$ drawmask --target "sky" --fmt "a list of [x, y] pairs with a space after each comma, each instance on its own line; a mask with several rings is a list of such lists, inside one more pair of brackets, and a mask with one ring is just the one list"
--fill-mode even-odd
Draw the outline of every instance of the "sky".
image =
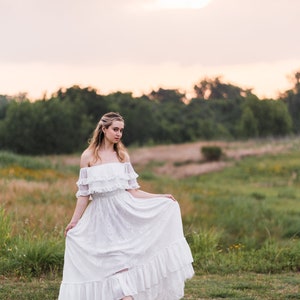
[[300, 69], [300, 47], [299, 28], [300, 0], [131, 0], [0, 0], [0, 94], [14, 95], [20, 93], [28, 93], [29, 99], [40, 99], [45, 95], [49, 97], [60, 88], [66, 88], [76, 85], [96, 88], [102, 95], [117, 91], [130, 92], [137, 96], [148, 93], [159, 88], [178, 89], [192, 96], [193, 87], [203, 79], [221, 76], [223, 81], [238, 85], [243, 88], [250, 88], [260, 97], [275, 97], [281, 92], [292, 87], [290, 76]]

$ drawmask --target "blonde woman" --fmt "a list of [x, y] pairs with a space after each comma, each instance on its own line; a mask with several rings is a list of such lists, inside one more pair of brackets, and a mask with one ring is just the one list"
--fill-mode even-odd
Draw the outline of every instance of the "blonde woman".
[[129, 156], [121, 141], [124, 128], [124, 119], [117, 113], [111, 112], [102, 116], [94, 131], [89, 147], [82, 153], [79, 178], [77, 182], [77, 203], [70, 222], [65, 229], [66, 243], [63, 277], [60, 289], [59, 300], [150, 300], [174, 300], [183, 298], [185, 280], [193, 276], [192, 257], [190, 249], [183, 235], [182, 223], [179, 205], [171, 194], [153, 194], [140, 190], [137, 181], [138, 176], [131, 165]]

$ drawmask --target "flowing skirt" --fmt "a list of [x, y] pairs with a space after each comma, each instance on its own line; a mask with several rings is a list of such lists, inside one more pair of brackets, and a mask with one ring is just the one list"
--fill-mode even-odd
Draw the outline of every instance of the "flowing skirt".
[[180, 209], [178, 203], [169, 199], [160, 197], [147, 199], [134, 198], [130, 193], [124, 190], [107, 193], [95, 194], [77, 225], [67, 233], [63, 276], [63, 280], [60, 287], [59, 300], [118, 300], [126, 296], [132, 296], [134, 300], [172, 300], [181, 299], [184, 294], [184, 284], [185, 280], [192, 277], [194, 273], [192, 265], [193, 260], [190, 249], [184, 237], [183, 232]]

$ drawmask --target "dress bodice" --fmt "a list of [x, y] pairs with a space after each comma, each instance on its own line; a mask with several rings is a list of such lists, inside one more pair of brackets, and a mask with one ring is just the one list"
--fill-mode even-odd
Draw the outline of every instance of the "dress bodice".
[[116, 190], [129, 189], [134, 189], [139, 188], [139, 186], [136, 179], [138, 175], [134, 170], [130, 162], [120, 163], [122, 162], [115, 162], [111, 163], [100, 164], [90, 167], [81, 168], [79, 174], [79, 178], [77, 182], [78, 190], [75, 197], [84, 196], [88, 196], [97, 193], [104, 193], [111, 192]]

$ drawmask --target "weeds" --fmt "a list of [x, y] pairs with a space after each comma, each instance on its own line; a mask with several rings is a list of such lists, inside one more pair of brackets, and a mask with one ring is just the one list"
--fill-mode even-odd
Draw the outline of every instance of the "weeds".
[[[148, 165], [141, 173], [140, 184], [150, 190], [161, 193], [170, 192], [178, 198], [183, 213], [186, 236], [193, 253], [195, 271], [199, 274], [230, 274], [238, 272], [279, 273], [300, 270], [300, 252], [299, 229], [300, 205], [298, 201], [300, 195], [299, 188], [300, 160], [298, 151], [285, 154], [244, 159], [234, 166], [217, 173], [208, 174], [179, 181], [154, 175]], [[31, 278], [51, 274], [60, 276], [63, 262], [64, 240], [61, 230], [69, 218], [75, 202], [74, 198], [76, 177], [74, 169], [65, 173], [58, 169], [47, 160], [20, 156], [0, 151], [0, 164], [2, 172], [1, 184], [3, 205], [0, 209], [0, 275]], [[7, 171], [14, 167], [15, 173], [12, 177]], [[232, 292], [219, 290], [219, 295], [225, 295]]]
[[33, 231], [24, 232], [15, 236], [11, 236], [11, 225], [8, 217], [4, 214], [4, 210], [0, 208], [0, 224], [1, 236], [0, 240], [1, 244], [1, 254], [0, 265], [1, 275], [26, 276], [39, 276], [51, 272], [56, 272], [62, 269], [64, 246], [62, 240], [56, 236], [44, 234], [35, 235]]

